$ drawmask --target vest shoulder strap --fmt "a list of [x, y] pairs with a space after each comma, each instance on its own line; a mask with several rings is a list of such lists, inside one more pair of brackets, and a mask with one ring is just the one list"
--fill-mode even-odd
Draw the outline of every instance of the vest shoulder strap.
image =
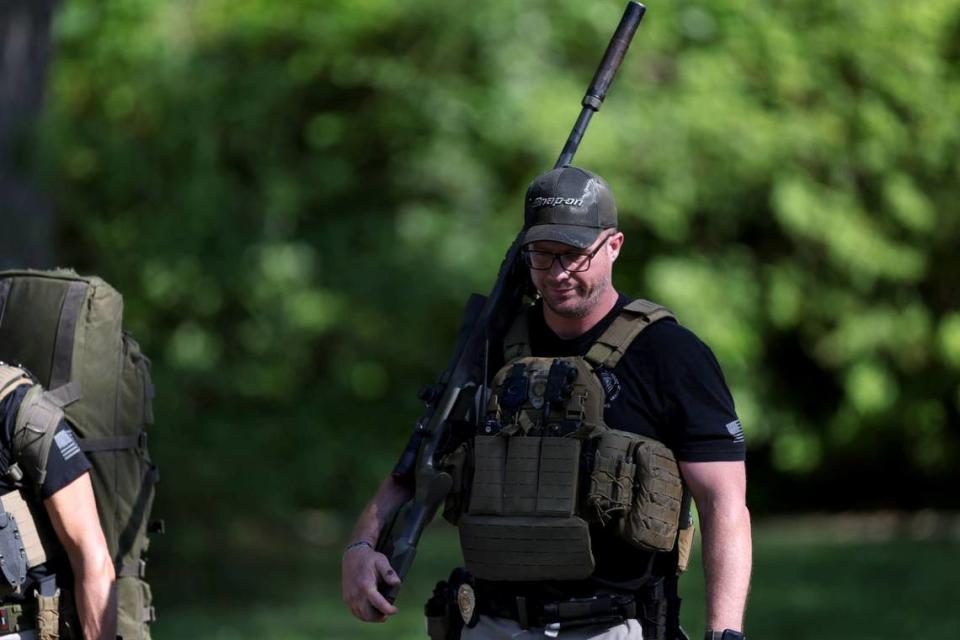
[[525, 357], [532, 355], [532, 351], [530, 346], [529, 329], [529, 315], [533, 306], [527, 306], [516, 317], [505, 335], [503, 347], [504, 362], [509, 362], [518, 358]]
[[57, 395], [44, 391], [41, 386], [35, 385], [28, 391], [21, 404], [16, 420], [13, 436], [13, 450], [17, 464], [27, 474], [38, 495], [46, 475], [49, 452], [54, 439], [56, 428], [64, 417], [63, 402]]
[[595, 367], [603, 366], [608, 369], [614, 368], [626, 352], [629, 346], [640, 333], [656, 321], [666, 318], [675, 318], [674, 314], [661, 305], [642, 299], [637, 299], [625, 306], [607, 329], [590, 348], [585, 357], [588, 362]]
[[25, 371], [19, 368], [2, 363], [0, 363], [0, 403], [18, 388], [24, 385], [32, 385], [33, 382]]

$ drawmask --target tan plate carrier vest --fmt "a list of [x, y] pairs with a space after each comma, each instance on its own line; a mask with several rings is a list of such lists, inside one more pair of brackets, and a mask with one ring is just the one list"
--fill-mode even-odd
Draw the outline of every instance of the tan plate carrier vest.
[[674, 316], [663, 307], [641, 299], [627, 304], [583, 357], [531, 357], [526, 313], [520, 315], [507, 334], [504, 346], [506, 363], [493, 378], [485, 423], [477, 435], [443, 458], [441, 465], [454, 476], [454, 490], [447, 500], [444, 515], [458, 526], [466, 569], [476, 577], [489, 580], [522, 581], [584, 579], [595, 571], [589, 526], [593, 523], [613, 528], [617, 535], [640, 550], [668, 552], [676, 545], [683, 487], [674, 454], [658, 440], [608, 427], [602, 420], [606, 397], [599, 370], [613, 370], [634, 339], [653, 322]]

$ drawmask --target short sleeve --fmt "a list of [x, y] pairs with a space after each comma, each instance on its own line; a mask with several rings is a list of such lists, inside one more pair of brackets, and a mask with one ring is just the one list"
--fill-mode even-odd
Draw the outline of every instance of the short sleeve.
[[41, 495], [44, 500], [75, 480], [91, 468], [90, 462], [80, 448], [78, 440], [70, 427], [65, 421], [61, 421], [56, 430], [48, 458], [47, 467], [47, 473], [41, 488]]
[[744, 433], [735, 410], [734, 402], [717, 359], [709, 348], [693, 332], [673, 322], [659, 322], [649, 328], [650, 338], [659, 346], [656, 350], [668, 420], [677, 431], [675, 441], [677, 459], [690, 462], [713, 461], [741, 461], [745, 459]]

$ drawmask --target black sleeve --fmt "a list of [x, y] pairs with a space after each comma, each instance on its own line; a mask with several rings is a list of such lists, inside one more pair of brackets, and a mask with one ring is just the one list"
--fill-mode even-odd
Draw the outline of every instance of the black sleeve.
[[[41, 497], [45, 499], [72, 482], [92, 467], [80, 448], [76, 437], [65, 420], [61, 420], [56, 429], [47, 462], [47, 474], [41, 487]], [[25, 385], [12, 393], [0, 406], [0, 413], [3, 417], [3, 428], [0, 434], [0, 460], [3, 472], [12, 463], [13, 437], [17, 415], [21, 403], [30, 387]]]
[[711, 461], [741, 461], [745, 459], [744, 435], [734, 407], [734, 402], [719, 364], [711, 350], [691, 331], [674, 322], [659, 322], [647, 329], [655, 340], [660, 378], [664, 384], [663, 393], [669, 422], [678, 429], [676, 440], [676, 455], [679, 460], [692, 462]]
[[91, 464], [80, 448], [77, 438], [65, 420], [61, 421], [56, 430], [53, 443], [48, 456], [47, 467], [47, 473], [41, 488], [41, 495], [44, 500], [75, 480], [91, 468]]

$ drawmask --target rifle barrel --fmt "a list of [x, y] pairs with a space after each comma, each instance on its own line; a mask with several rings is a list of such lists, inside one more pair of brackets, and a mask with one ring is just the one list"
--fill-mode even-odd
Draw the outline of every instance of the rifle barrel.
[[646, 11], [645, 5], [629, 0], [621, 20], [608, 45], [607, 49], [582, 101], [582, 109], [574, 126], [554, 167], [559, 168], [571, 164], [574, 156], [579, 146], [593, 113], [598, 111], [626, 54], [633, 37]]

